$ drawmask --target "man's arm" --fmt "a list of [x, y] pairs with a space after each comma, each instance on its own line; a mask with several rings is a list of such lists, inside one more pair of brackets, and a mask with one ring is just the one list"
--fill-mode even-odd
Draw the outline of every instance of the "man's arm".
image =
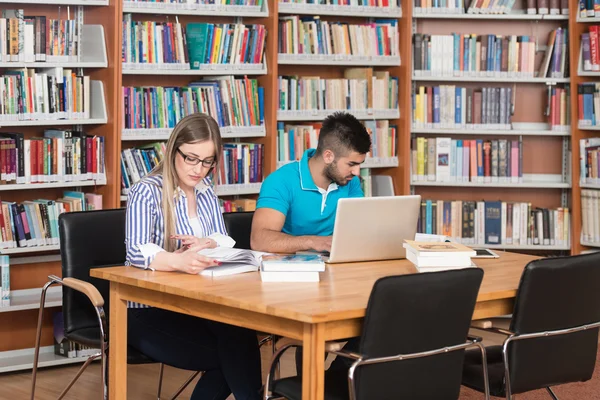
[[251, 246], [253, 250], [275, 253], [294, 253], [298, 251], [314, 250], [319, 251], [330, 251], [331, 247], [331, 236], [293, 236], [281, 232], [285, 222], [285, 215], [279, 211], [269, 208], [260, 208], [255, 211], [253, 218], [251, 238]]

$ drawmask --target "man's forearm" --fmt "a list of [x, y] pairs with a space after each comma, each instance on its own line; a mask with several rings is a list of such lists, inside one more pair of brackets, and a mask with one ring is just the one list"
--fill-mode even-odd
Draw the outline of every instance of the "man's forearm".
[[300, 251], [312, 250], [314, 245], [314, 241], [318, 236], [294, 236], [279, 232], [268, 230], [263, 230], [251, 236], [251, 247], [254, 250], [272, 253], [293, 253]]

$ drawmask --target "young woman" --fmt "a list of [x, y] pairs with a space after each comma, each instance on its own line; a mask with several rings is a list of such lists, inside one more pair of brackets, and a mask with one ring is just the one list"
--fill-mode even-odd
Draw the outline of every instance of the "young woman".
[[[215, 260], [196, 254], [199, 249], [216, 246], [215, 241], [205, 238], [215, 232], [226, 234], [218, 200], [210, 184], [208, 176], [218, 163], [221, 152], [221, 139], [218, 125], [210, 116], [198, 113], [183, 118], [174, 129], [166, 145], [165, 158], [152, 172], [131, 188], [127, 204], [126, 231], [127, 265], [158, 271], [173, 271], [196, 274], [206, 267], [217, 265]], [[130, 302], [128, 312], [128, 344], [156, 361], [187, 370], [205, 371], [195, 388], [191, 400], [225, 400], [232, 392], [237, 400], [259, 400], [261, 384], [260, 359], [256, 333], [250, 330]]]

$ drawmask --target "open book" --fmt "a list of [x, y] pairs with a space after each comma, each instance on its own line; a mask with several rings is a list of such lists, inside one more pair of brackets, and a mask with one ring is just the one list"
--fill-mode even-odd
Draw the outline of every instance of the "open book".
[[237, 274], [247, 272], [253, 272], [258, 271], [260, 267], [262, 256], [267, 253], [242, 249], [238, 249], [229, 247], [217, 247], [213, 249], [204, 249], [199, 251], [198, 254], [213, 258], [220, 262], [222, 265], [207, 268], [200, 272], [200, 275], [213, 277]]

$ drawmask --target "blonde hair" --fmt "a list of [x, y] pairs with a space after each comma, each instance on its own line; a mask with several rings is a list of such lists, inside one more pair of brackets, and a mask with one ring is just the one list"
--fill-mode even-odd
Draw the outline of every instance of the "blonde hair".
[[222, 141], [218, 124], [211, 116], [201, 113], [195, 113], [182, 118], [173, 130], [166, 144], [166, 148], [164, 158], [148, 175], [162, 175], [162, 211], [164, 219], [164, 247], [166, 251], [173, 252], [176, 248], [176, 241], [170, 237], [176, 233], [176, 228], [175, 205], [174, 196], [179, 194], [175, 192], [179, 184], [179, 179], [175, 167], [175, 162], [177, 155], [177, 151], [181, 145], [186, 144], [212, 141], [215, 148], [215, 163], [207, 175], [211, 173], [218, 164], [220, 159], [222, 148]]

